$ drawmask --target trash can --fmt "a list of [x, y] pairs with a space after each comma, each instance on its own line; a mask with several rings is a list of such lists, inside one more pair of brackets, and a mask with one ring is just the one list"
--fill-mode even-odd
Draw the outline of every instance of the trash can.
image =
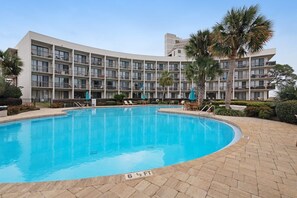
[[96, 105], [96, 99], [91, 99], [92, 107], [95, 107]]
[[0, 117], [6, 117], [7, 115], [7, 106], [0, 106]]

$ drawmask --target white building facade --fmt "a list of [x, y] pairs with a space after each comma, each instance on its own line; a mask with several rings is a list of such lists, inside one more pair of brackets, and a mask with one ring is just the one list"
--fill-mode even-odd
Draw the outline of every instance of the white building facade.
[[[185, 66], [192, 61], [183, 56], [176, 55], [166, 56], [152, 56], [122, 53], [90, 47], [58, 39], [33, 32], [28, 32], [16, 47], [19, 56], [24, 63], [23, 70], [18, 78], [18, 86], [22, 86], [23, 98], [28, 99], [34, 98], [43, 101], [51, 99], [62, 99], [85, 98], [87, 92], [93, 98], [113, 98], [115, 94], [124, 94], [130, 98], [141, 98], [141, 94], [145, 94], [147, 98], [162, 98], [162, 87], [158, 84], [163, 71], [169, 71], [172, 75], [174, 80], [173, 85], [166, 90], [166, 98], [178, 99], [179, 98], [186, 98], [192, 85], [186, 79], [184, 71]], [[268, 91], [273, 88], [269, 83], [271, 79], [268, 72], [276, 63], [270, 59], [276, 54], [275, 49], [268, 49], [254, 54], [250, 54], [243, 58], [237, 61], [237, 67], [234, 73], [234, 82], [233, 99], [249, 100], [261, 98], [268, 99]], [[223, 75], [211, 81], [207, 81], [205, 94], [206, 98], [217, 99], [225, 99], [226, 80], [229, 64], [228, 59], [220, 59], [219, 62], [224, 71]], [[168, 46], [167, 51], [174, 52], [170, 48], [174, 45]], [[167, 42], [165, 38], [165, 47]]]

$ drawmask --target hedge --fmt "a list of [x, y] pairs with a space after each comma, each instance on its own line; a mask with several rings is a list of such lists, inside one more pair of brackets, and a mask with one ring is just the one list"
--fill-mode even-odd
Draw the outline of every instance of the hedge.
[[216, 108], [214, 111], [215, 114], [218, 115], [233, 116], [241, 117], [245, 116], [244, 112], [243, 112], [239, 110], [227, 109], [224, 107], [220, 107], [222, 108]]
[[18, 98], [0, 98], [0, 106], [15, 106], [22, 105], [22, 99]]
[[276, 106], [276, 114], [279, 120], [283, 122], [292, 123], [297, 124], [297, 118], [294, 116], [297, 115], [297, 100], [291, 100], [289, 101], [279, 102]]

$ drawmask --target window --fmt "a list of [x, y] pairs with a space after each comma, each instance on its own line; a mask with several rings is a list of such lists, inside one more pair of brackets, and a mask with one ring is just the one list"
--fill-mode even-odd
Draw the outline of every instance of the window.
[[37, 75], [32, 75], [32, 86], [39, 87], [49, 87], [49, 76]]
[[50, 57], [49, 50], [48, 48], [35, 45], [32, 45], [31, 47], [31, 51], [32, 55], [34, 55], [46, 57]]
[[89, 75], [88, 74], [88, 71], [86, 67], [82, 67], [76, 66], [74, 68], [74, 75], [85, 76]]
[[164, 70], [164, 64], [159, 64], [158, 70]]
[[44, 72], [49, 72], [49, 63], [46, 61], [32, 60], [32, 69], [33, 71]]
[[66, 60], [64, 61], [69, 61], [69, 53], [64, 51], [59, 50], [55, 50], [55, 58], [57, 59]]
[[86, 80], [84, 79], [74, 79], [74, 87], [77, 88], [86, 88]]
[[127, 61], [121, 61], [120, 63], [120, 67], [123, 68], [127, 69], [128, 67], [129, 69], [129, 62]]
[[102, 65], [102, 59], [100, 58], [95, 57], [91, 57], [91, 61], [92, 65]]
[[133, 69], [140, 70], [142, 69], [142, 64], [139, 62], [134, 62], [133, 65]]
[[264, 66], [264, 58], [253, 58], [252, 61], [252, 67]]
[[88, 62], [87, 61], [87, 57], [85, 55], [75, 54], [74, 57], [74, 62], [87, 64]]
[[181, 50], [178, 50], [179, 55], [181, 52]]
[[56, 64], [55, 67], [55, 73], [64, 74], [70, 74], [69, 69], [69, 65], [61, 64]]

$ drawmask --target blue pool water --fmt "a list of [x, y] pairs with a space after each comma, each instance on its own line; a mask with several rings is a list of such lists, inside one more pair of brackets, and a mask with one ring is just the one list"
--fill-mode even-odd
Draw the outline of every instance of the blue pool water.
[[25, 120], [0, 125], [0, 182], [29, 182], [42, 181], [65, 180], [119, 174], [161, 167], [179, 163], [201, 157], [222, 149], [232, 142], [235, 136], [233, 127], [225, 123], [210, 119], [180, 115], [160, 113], [156, 111], [161, 107], [153, 106], [144, 107], [87, 109], [68, 111], [67, 115], [63, 116]]

